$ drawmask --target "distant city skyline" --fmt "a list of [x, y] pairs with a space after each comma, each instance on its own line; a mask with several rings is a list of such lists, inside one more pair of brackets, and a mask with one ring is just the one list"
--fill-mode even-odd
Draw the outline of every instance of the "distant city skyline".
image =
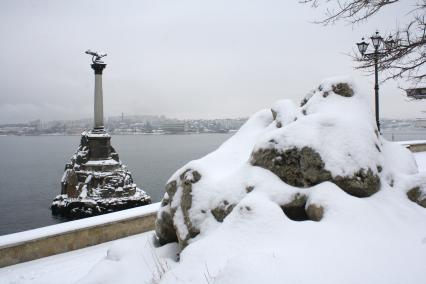
[[[170, 118], [163, 116], [151, 116], [138, 115], [125, 117], [121, 116], [108, 117], [105, 121], [105, 127], [110, 134], [119, 135], [158, 134], [191, 134], [214, 133], [222, 133], [235, 132], [247, 121], [246, 117], [241, 118], [209, 119], [182, 119]], [[57, 120], [47, 121], [35, 120], [24, 123], [18, 123], [0, 124], [0, 136], [8, 136], [12, 135], [25, 136], [54, 135], [79, 135], [85, 131], [92, 129], [94, 125], [93, 119], [89, 118], [74, 120]], [[402, 129], [412, 131], [422, 131], [426, 126], [426, 119], [420, 120], [398, 119], [382, 119], [382, 127], [388, 135], [396, 131], [398, 135], [402, 134], [398, 132]]]
[[[235, 117], [231, 117], [203, 118], [202, 117], [198, 118], [186, 118], [168, 117], [167, 115], [161, 114], [143, 115], [145, 114], [127, 114], [129, 115], [124, 114], [123, 120], [137, 120], [145, 117], [145, 120], [149, 120], [149, 118], [153, 119], [153, 118], [157, 119], [161, 118], [171, 120], [183, 120], [181, 121], [190, 120], [224, 120], [229, 119], [233, 120], [242, 119], [248, 119], [248, 116]], [[39, 118], [25, 121], [15, 121], [4, 123], [0, 121], [0, 126], [7, 124], [22, 124], [40, 121], [43, 123], [62, 122], [70, 122], [85, 121], [92, 123], [93, 121], [93, 117], [82, 117], [78, 118], [63, 119], [65, 118], [43, 120]], [[121, 120], [122, 115], [112, 115], [110, 116], [106, 116], [105, 119], [106, 122], [110, 121], [114, 121]]]
[[[235, 131], [241, 127], [247, 120], [247, 118], [225, 119], [194, 119], [182, 120], [160, 116], [130, 116], [126, 117], [114, 116], [107, 119], [104, 125], [108, 132], [112, 134], [174, 134], [185, 133], [189, 134], [202, 133], [226, 133]], [[0, 136], [9, 135], [30, 136], [37, 135], [79, 135], [85, 131], [92, 129], [94, 125], [93, 119], [86, 118], [77, 120], [60, 120], [46, 121], [36, 120], [25, 123], [20, 123], [0, 124]]]
[[[405, 13], [415, 1], [406, 1], [394, 5], [365, 23], [353, 27], [342, 23], [327, 27], [310, 23], [323, 16], [323, 11], [292, 1], [267, 0], [203, 1], [195, 0], [167, 1], [101, 1], [5, 0], [0, 2], [0, 36], [4, 44], [0, 45], [0, 124], [22, 122], [38, 119], [47, 120], [76, 119], [93, 116], [93, 89], [94, 81], [89, 58], [83, 52], [89, 48], [109, 53], [105, 60], [108, 65], [104, 73], [104, 113], [106, 117], [126, 113], [130, 115], [159, 113], [180, 119], [249, 117], [260, 109], [271, 107], [275, 101], [287, 98], [298, 104], [306, 93], [328, 76], [349, 75], [359, 82], [360, 91], [373, 95], [373, 77], [354, 69], [354, 64], [347, 54], [356, 49], [355, 43], [363, 36], [369, 36], [378, 28], [384, 36], [394, 27], [404, 23]], [[396, 82], [389, 81], [381, 85], [381, 118], [410, 118], [425, 117], [426, 101], [408, 101], [403, 89], [414, 85], [401, 80]]]

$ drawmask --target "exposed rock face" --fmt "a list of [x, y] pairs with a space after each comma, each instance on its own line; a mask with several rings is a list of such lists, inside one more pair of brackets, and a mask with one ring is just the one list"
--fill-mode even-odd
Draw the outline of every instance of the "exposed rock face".
[[288, 184], [300, 187], [309, 187], [324, 181], [330, 180], [331, 176], [330, 172], [324, 169], [324, 163], [318, 153], [309, 147], [303, 147], [302, 149], [292, 148], [281, 153], [277, 150], [273, 148], [269, 149], [261, 149], [253, 153], [251, 157], [251, 164], [255, 166], [259, 166], [269, 170], [276, 174], [282, 180]]
[[58, 195], [54, 200], [51, 207], [53, 214], [59, 214], [71, 219], [85, 217], [145, 205], [151, 203], [151, 199], [143, 190], [139, 189], [133, 181], [131, 174], [120, 160], [118, 155], [114, 149], [110, 144], [110, 136], [105, 133], [98, 133], [84, 132], [82, 135], [80, 145], [77, 152], [72, 157], [70, 162], [65, 166], [65, 170], [61, 182], [61, 195]]
[[306, 213], [310, 220], [315, 221], [320, 221], [322, 218], [324, 213], [324, 209], [321, 205], [311, 204], [307, 207], [306, 212]]
[[332, 181], [347, 193], [357, 197], [366, 197], [370, 196], [375, 193], [380, 189], [380, 179], [377, 173], [375, 175], [371, 169], [366, 170], [362, 169], [350, 176], [337, 176], [332, 179]]
[[158, 215], [155, 224], [156, 235], [157, 235], [159, 242], [162, 245], [169, 243], [178, 241], [176, 231], [174, 227], [172, 214], [171, 213], [164, 210], [162, 210]]
[[333, 177], [330, 171], [324, 169], [324, 163], [320, 155], [314, 149], [307, 147], [303, 147], [302, 149], [292, 148], [281, 153], [276, 149], [272, 148], [268, 149], [261, 149], [253, 153], [251, 157], [251, 164], [255, 166], [259, 166], [269, 170], [276, 174], [282, 180], [288, 184], [299, 187], [310, 187], [325, 181], [330, 181], [336, 184], [349, 194], [359, 197], [366, 197], [370, 196], [379, 190], [380, 186], [380, 179], [378, 175], [373, 173], [371, 169], [366, 170], [361, 169], [353, 175], [349, 176], [339, 176]]
[[339, 95], [345, 97], [351, 97], [354, 95], [354, 91], [348, 83], [344, 82], [342, 83], [332, 83], [331, 85], [327, 83], [323, 84], [322, 84], [316, 89], [309, 92], [302, 100], [300, 104], [301, 107], [305, 106], [312, 97], [319, 92], [321, 92], [321, 96], [324, 98], [328, 97], [330, 95], [330, 91], [337, 95]]
[[306, 213], [305, 206], [306, 208], [307, 197], [306, 195], [296, 194], [292, 200], [291, 202], [281, 205], [281, 207], [283, 211], [288, 218], [292, 220], [299, 221], [308, 220], [309, 218]]
[[426, 193], [421, 190], [420, 187], [417, 187], [413, 188], [407, 192], [407, 197], [412, 201], [425, 208], [426, 208]]
[[229, 202], [225, 200], [221, 202], [219, 206], [212, 209], [211, 212], [215, 219], [220, 222], [224, 222], [223, 221], [232, 211], [236, 205], [234, 204], [229, 204]]
[[158, 214], [155, 224], [156, 234], [159, 240], [160, 244], [164, 244], [177, 241], [177, 236], [176, 231], [174, 227], [173, 220], [173, 216], [176, 210], [171, 211], [171, 203], [177, 190], [177, 181], [173, 180], [166, 185], [166, 193], [163, 199], [161, 204], [161, 208]]
[[[192, 208], [192, 188], [193, 184], [198, 182], [201, 178], [200, 172], [191, 169], [187, 169], [180, 175], [178, 180], [173, 180], [166, 185], [166, 193], [162, 203], [162, 207], [159, 212], [156, 221], [156, 233], [160, 243], [163, 244], [178, 240], [182, 248], [187, 245], [188, 240], [199, 234], [199, 231], [197, 227], [193, 225], [188, 211]], [[182, 215], [183, 223], [182, 225], [185, 226], [185, 232], [176, 232], [176, 225], [172, 222], [177, 212]], [[175, 195], [179, 189], [179, 196]], [[173, 204], [179, 204], [178, 208]]]
[[180, 175], [180, 183], [182, 188], [182, 192], [180, 202], [180, 208], [183, 215], [184, 224], [187, 229], [187, 234], [183, 235], [178, 233], [178, 239], [180, 243], [185, 247], [189, 239], [194, 237], [199, 234], [199, 230], [192, 223], [191, 219], [189, 215], [189, 211], [192, 205], [192, 185], [200, 180], [201, 176], [198, 172], [194, 170], [189, 169]]
[[67, 169], [66, 167], [61, 184], [61, 194], [67, 194], [71, 198], [77, 198], [79, 194], [78, 185], [78, 178], [76, 173], [74, 169]]
[[336, 94], [340, 95], [344, 97], [352, 97], [354, 94], [354, 92], [350, 86], [346, 83], [338, 83], [332, 85], [332, 91]]

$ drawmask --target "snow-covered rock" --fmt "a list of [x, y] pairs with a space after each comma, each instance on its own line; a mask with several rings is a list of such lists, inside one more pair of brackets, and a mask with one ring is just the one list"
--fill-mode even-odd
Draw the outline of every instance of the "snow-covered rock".
[[[338, 189], [349, 198], [356, 199], [370, 197], [381, 190], [403, 193], [406, 202], [409, 198], [424, 207], [424, 192], [421, 185], [424, 178], [417, 174], [417, 166], [410, 152], [398, 144], [386, 141], [377, 131], [369, 98], [359, 92], [353, 82], [346, 78], [332, 78], [324, 81], [304, 98], [300, 107], [296, 107], [291, 101], [283, 100], [276, 103], [271, 110], [262, 110], [252, 116], [240, 130], [217, 150], [198, 160], [192, 161], [180, 169], [171, 177], [166, 186], [166, 190], [156, 222], [156, 234], [161, 244], [178, 241], [182, 249], [189, 244], [203, 238], [219, 227], [236, 209], [241, 210], [241, 201], [260, 192], [279, 207], [288, 219], [300, 221], [305, 220], [319, 221], [333, 212], [333, 208], [328, 199], [326, 191], [318, 191], [318, 184], [334, 184], [333, 192]], [[418, 206], [415, 202], [405, 206]]]
[[[305, 99], [303, 107], [296, 111], [288, 108], [273, 108], [273, 113], [277, 113], [276, 120], [289, 115], [294, 120], [282, 119], [276, 123], [282, 127], [270, 131], [259, 139], [253, 151], [250, 161], [252, 165], [265, 168], [273, 172], [288, 184], [299, 187], [309, 187], [325, 181], [331, 181], [353, 196], [363, 197], [370, 196], [380, 189], [380, 179], [378, 175], [382, 169], [381, 152], [381, 143], [374, 124], [370, 114], [368, 102], [361, 95], [354, 95], [353, 87], [347, 82], [334, 82], [329, 80], [322, 83], [318, 88], [311, 93], [309, 99]], [[294, 113], [300, 113], [296, 117]]]

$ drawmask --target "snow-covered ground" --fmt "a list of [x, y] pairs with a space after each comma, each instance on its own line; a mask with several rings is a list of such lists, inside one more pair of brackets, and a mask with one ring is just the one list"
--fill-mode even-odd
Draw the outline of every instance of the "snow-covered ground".
[[[245, 279], [246, 272], [251, 270], [258, 271], [260, 276], [264, 279], [263, 283], [330, 283], [323, 268], [326, 262], [339, 263], [353, 271], [353, 275], [341, 275], [342, 271], [336, 270], [334, 275], [346, 281], [340, 283], [425, 283], [424, 274], [426, 270], [426, 228], [422, 229], [423, 235], [411, 229], [407, 220], [406, 233], [397, 230], [388, 232], [386, 239], [374, 234], [384, 226], [378, 223], [367, 232], [341, 232], [338, 227], [331, 228], [329, 233], [345, 236], [353, 235], [350, 240], [342, 239], [328, 248], [313, 251], [311, 247], [320, 246], [322, 242], [327, 243], [327, 235], [316, 229], [322, 224], [313, 224], [316, 228], [305, 233], [316, 233], [316, 243], [306, 243], [313, 238], [300, 239], [300, 234], [294, 233], [304, 225], [294, 221], [295, 227], [288, 231], [287, 240], [293, 241], [286, 247], [290, 250], [286, 255], [285, 251], [275, 250], [269, 243], [275, 231], [267, 229], [260, 222], [258, 231], [262, 231], [265, 247], [251, 248], [250, 255], [240, 255], [232, 259], [225, 267], [222, 275], [229, 271], [221, 282], [219, 278], [213, 280], [212, 270], [207, 263], [192, 263], [205, 277], [204, 283], [257, 283], [252, 279]], [[170, 268], [178, 265], [173, 258], [178, 248], [170, 244], [160, 249], [154, 248], [154, 231], [145, 233], [87, 248], [7, 267], [0, 269], [0, 283], [29, 283], [33, 284], [68, 283], [149, 283], [154, 276], [161, 274], [160, 270]], [[228, 245], [236, 245], [242, 248], [251, 245], [246, 236], [257, 232], [240, 231], [237, 225], [233, 230], [236, 233], [233, 240], [240, 240], [236, 244], [229, 240]], [[390, 280], [385, 274], [396, 275], [398, 267], [403, 272], [406, 267], [413, 264], [413, 257], [419, 260], [413, 270], [419, 273], [412, 275], [404, 275], [389, 282], [384, 282], [380, 279]], [[414, 153], [420, 172], [426, 172], [426, 152]], [[199, 246], [205, 246], [208, 251], [215, 250], [219, 258], [228, 248], [211, 248], [212, 244], [204, 243]], [[366, 234], [370, 234], [370, 244], [355, 242], [361, 235], [365, 241]], [[376, 270], [375, 279], [364, 279], [363, 274]], [[271, 258], [277, 265], [265, 268], [261, 263], [270, 263]], [[404, 235], [408, 238], [402, 238], [407, 242], [403, 247], [398, 239]], [[289, 265], [295, 268], [292, 275], [287, 275]], [[377, 261], [376, 252], [383, 255], [378, 263], [372, 261]], [[222, 232], [217, 232], [217, 238], [225, 237]], [[364, 214], [353, 222], [362, 222]], [[120, 263], [120, 257], [128, 258], [124, 263]], [[178, 270], [176, 277], [185, 271]], [[391, 212], [381, 212], [385, 215], [391, 215]], [[424, 275], [422, 279], [414, 279], [420, 275]], [[378, 249], [371, 251], [371, 245]], [[321, 258], [323, 262], [313, 263]], [[392, 225], [392, 218], [387, 225]], [[356, 252], [358, 257], [352, 258]], [[400, 212], [402, 218], [405, 212]], [[206, 259], [200, 255], [200, 260]], [[229, 226], [235, 226], [231, 222]]]
[[[106, 256], [106, 252], [113, 242], [108, 242], [102, 244], [66, 253], [40, 259], [7, 267], [0, 269], [0, 283], [47, 283], [73, 283], [89, 272], [92, 266]], [[135, 240], [144, 236], [143, 235], [134, 236], [127, 238]]]
[[417, 152], [419, 153], [414, 153], [414, 156], [419, 169], [419, 172], [426, 172], [426, 152]]
[[[93, 269], [93, 267], [99, 263], [103, 266], [114, 266], [114, 269], [107, 269], [103, 270], [98, 268], [103, 273], [101, 278], [96, 272], [86, 279], [85, 283], [104, 283], [103, 278], [107, 276], [111, 283], [124, 283], [135, 282], [141, 272], [142, 277], [149, 279], [157, 273], [157, 266], [167, 253], [173, 255], [176, 250], [176, 245], [170, 245], [154, 250], [153, 245], [154, 231], [145, 233], [66, 253], [40, 259], [7, 267], [0, 269], [0, 283], [27, 283], [52, 284], [81, 283], [81, 279]], [[127, 263], [119, 262], [121, 253], [138, 256]]]

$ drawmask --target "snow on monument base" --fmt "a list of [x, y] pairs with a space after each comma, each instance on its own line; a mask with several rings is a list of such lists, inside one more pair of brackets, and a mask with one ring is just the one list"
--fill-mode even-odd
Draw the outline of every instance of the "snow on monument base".
[[61, 194], [56, 197], [51, 205], [52, 214], [59, 215], [72, 219], [87, 217], [149, 204], [151, 203], [151, 197], [134, 183], [130, 172], [120, 160], [118, 154], [110, 144], [110, 135], [102, 130], [94, 130], [82, 133], [80, 145], [77, 152], [71, 158], [70, 163], [66, 164], [64, 173], [61, 182]]

